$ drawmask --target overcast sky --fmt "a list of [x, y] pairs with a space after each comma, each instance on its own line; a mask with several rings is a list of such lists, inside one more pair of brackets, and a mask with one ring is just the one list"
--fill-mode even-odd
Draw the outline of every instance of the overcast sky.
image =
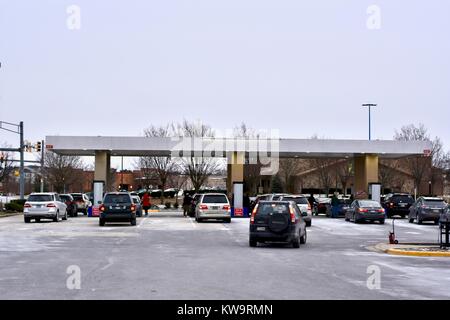
[[[331, 138], [366, 139], [368, 126], [367, 111], [360, 104], [367, 102], [377, 103], [378, 107], [373, 110], [373, 139], [391, 139], [396, 129], [408, 123], [424, 123], [433, 136], [440, 136], [449, 150], [450, 146], [450, 1], [446, 0], [326, 0], [192, 0], [188, 1], [108, 0], [0, 0], [0, 120], [13, 122], [24, 121], [26, 126], [26, 139], [37, 140], [49, 135], [141, 135], [144, 128], [152, 124], [199, 119], [219, 130], [230, 129], [243, 121], [255, 129], [279, 129], [281, 137], [305, 138], [314, 135]], [[81, 29], [70, 29], [66, 22], [75, 15], [66, 13], [69, 5], [76, 5], [81, 11]], [[366, 12], [371, 4], [380, 8], [380, 29], [367, 28], [367, 20], [375, 16]], [[0, 142], [16, 143], [16, 136], [0, 131]]]

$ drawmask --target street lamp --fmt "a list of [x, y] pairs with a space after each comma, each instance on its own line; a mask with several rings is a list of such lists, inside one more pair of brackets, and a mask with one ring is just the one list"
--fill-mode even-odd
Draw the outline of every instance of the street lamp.
[[368, 107], [369, 113], [369, 142], [371, 139], [371, 107], [374, 107], [378, 105], [376, 104], [368, 103], [366, 104], [362, 104], [363, 107]]

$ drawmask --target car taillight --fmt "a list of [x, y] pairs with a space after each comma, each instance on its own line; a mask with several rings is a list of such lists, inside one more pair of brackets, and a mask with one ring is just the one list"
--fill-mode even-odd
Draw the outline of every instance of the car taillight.
[[394, 205], [394, 203], [390, 203], [390, 207], [393, 207]]
[[199, 206], [200, 210], [207, 210], [208, 208], [208, 206], [206, 205], [201, 205]]
[[51, 203], [46, 206], [50, 208], [54, 208], [57, 206], [55, 204]]
[[228, 205], [224, 205], [223, 208], [225, 210], [230, 210], [230, 206]]
[[291, 206], [290, 208], [290, 215], [291, 221], [292, 223], [296, 223], [295, 211], [294, 210]]
[[254, 224], [255, 220], [255, 218], [259, 203], [258, 205], [257, 203], [253, 210], [251, 216], [250, 220], [250, 224]]
[[25, 203], [24, 206], [24, 208], [31, 208], [32, 207], [31, 204], [27, 203]]
[[361, 213], [367, 213], [368, 211], [368, 209], [359, 208], [358, 211]]
[[381, 208], [382, 209], [378, 209], [377, 212], [380, 213], [384, 213], [385, 211], [385, 210]]
[[99, 208], [100, 211], [103, 212], [105, 211], [105, 206], [103, 205], [102, 204]]
[[133, 203], [131, 206], [131, 210], [133, 213], [136, 209], [136, 207]]

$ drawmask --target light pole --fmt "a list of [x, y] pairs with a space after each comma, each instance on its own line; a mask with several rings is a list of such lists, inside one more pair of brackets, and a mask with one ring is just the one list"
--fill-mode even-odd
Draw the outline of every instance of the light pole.
[[362, 104], [363, 107], [368, 107], [369, 113], [369, 142], [371, 139], [371, 107], [374, 107], [378, 105], [376, 104], [368, 103], [366, 104]]

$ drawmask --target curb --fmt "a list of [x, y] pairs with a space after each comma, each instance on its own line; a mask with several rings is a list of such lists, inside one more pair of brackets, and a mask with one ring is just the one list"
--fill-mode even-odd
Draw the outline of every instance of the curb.
[[394, 249], [388, 249], [384, 251], [388, 254], [395, 255], [409, 256], [424, 257], [450, 257], [450, 252], [427, 252], [410, 250], [406, 251], [407, 250], [401, 250], [393, 248]]
[[[392, 255], [403, 256], [427, 257], [450, 257], [450, 251], [447, 252], [443, 251], [436, 252], [424, 251], [419, 251], [415, 250], [418, 245], [416, 244], [416, 248], [413, 247], [401, 247], [401, 245], [393, 245], [385, 244], [381, 243], [372, 248], [376, 251], [381, 252]], [[437, 246], [434, 243], [433, 246]]]
[[13, 216], [21, 215], [23, 213], [10, 213], [8, 214], [0, 214], [0, 218], [12, 217]]

